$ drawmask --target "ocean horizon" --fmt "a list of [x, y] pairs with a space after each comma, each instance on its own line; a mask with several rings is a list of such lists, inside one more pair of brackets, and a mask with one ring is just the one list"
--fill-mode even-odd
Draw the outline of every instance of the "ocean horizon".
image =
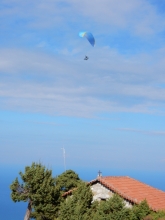
[[[0, 187], [1, 191], [0, 192], [0, 208], [1, 206], [0, 213], [0, 219], [9, 220], [22, 220], [24, 217], [26, 210], [27, 206], [27, 202], [20, 202], [14, 203], [11, 198], [10, 195], [11, 191], [10, 190], [10, 185], [15, 178], [19, 176], [19, 172], [24, 170], [24, 168], [20, 169], [20, 167], [0, 166], [0, 178], [1, 176]], [[113, 169], [113, 170], [109, 169], [105, 170], [103, 168], [102, 173], [103, 171], [103, 176], [129, 176], [147, 184], [156, 188], [160, 190], [165, 191], [165, 175], [163, 171], [144, 171], [122, 170], [117, 170]], [[74, 171], [79, 174], [80, 178], [85, 181], [89, 181], [95, 179], [97, 176], [97, 170], [93, 168], [94, 169], [86, 169], [80, 168]], [[57, 168], [56, 173], [53, 172], [53, 176], [59, 175], [61, 170]]]

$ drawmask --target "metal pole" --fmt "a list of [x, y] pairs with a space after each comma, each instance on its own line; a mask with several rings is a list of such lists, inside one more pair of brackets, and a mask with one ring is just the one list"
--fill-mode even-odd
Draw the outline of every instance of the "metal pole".
[[66, 149], [62, 148], [63, 152], [64, 164], [64, 171], [66, 171], [66, 167], [65, 154], [65, 150]]

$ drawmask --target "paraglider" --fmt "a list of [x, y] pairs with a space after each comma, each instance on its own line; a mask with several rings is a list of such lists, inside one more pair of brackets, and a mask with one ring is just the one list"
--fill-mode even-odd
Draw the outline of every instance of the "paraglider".
[[[83, 37], [87, 37], [86, 38], [93, 47], [95, 46], [95, 39], [93, 35], [91, 34], [93, 33], [87, 32], [79, 32], [79, 36], [83, 38]], [[85, 56], [84, 60], [88, 60], [90, 58], [87, 56]]]
[[85, 56], [84, 60], [88, 60], [90, 58], [87, 56]]

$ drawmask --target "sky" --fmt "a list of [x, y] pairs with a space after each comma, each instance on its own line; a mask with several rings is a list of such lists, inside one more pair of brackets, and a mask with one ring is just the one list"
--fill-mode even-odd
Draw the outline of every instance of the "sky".
[[[110, 0], [46, 0], [25, 1], [19, 0], [1, 0], [0, 9], [0, 150], [0, 166], [18, 166], [23, 167], [29, 165], [33, 162], [40, 162], [49, 167], [57, 168], [63, 172], [64, 168], [62, 148], [65, 148], [66, 169], [92, 169], [104, 171], [114, 169], [123, 170], [165, 172], [165, 166], [165, 0], [120, 0], [116, 1]], [[79, 31], [90, 31], [95, 38], [97, 44], [93, 48], [86, 39], [79, 37]], [[85, 55], [89, 56], [89, 60], [84, 60]]]

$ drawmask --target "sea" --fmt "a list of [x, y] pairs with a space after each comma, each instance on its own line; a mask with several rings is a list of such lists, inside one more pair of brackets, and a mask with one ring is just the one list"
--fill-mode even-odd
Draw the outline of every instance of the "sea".
[[[19, 168], [21, 167], [6, 166], [2, 165], [4, 166], [0, 166], [0, 220], [23, 220], [27, 207], [27, 203], [25, 202], [18, 202], [14, 203], [11, 198], [10, 193], [11, 195], [10, 185], [15, 179], [15, 178], [20, 176], [18, 174], [21, 169]], [[129, 176], [147, 184], [148, 184], [163, 191], [165, 191], [165, 172], [161, 171], [149, 171], [125, 170], [117, 169], [119, 170], [113, 169], [106, 169], [108, 170], [104, 170], [104, 175], [102, 176]], [[90, 181], [96, 178], [97, 176], [97, 169], [93, 168], [89, 169], [77, 168], [76, 171], [79, 175], [82, 180], [86, 181]], [[54, 176], [60, 174], [60, 168], [58, 174], [58, 169], [56, 175], [54, 172]]]

